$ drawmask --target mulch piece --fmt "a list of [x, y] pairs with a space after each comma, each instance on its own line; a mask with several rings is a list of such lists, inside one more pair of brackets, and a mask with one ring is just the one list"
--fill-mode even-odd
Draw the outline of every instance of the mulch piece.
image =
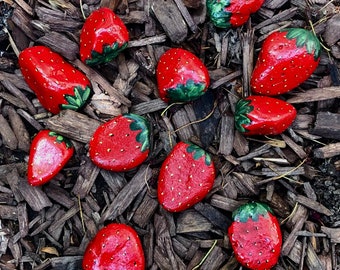
[[[138, 232], [144, 247], [147, 269], [200, 269], [204, 270], [225, 269], [240, 269], [232, 251], [226, 232], [231, 220], [231, 212], [244, 203], [253, 200], [267, 202], [280, 220], [284, 238], [281, 257], [275, 269], [339, 269], [340, 265], [340, 158], [340, 75], [340, 2], [324, 0], [267, 0], [261, 9], [242, 28], [225, 30], [215, 28], [206, 17], [205, 1], [201, 0], [101, 0], [83, 0], [81, 8], [76, 0], [39, 1], [7, 0], [0, 3], [0, 175], [0, 268], [5, 270], [14, 269], [81, 269], [82, 256], [88, 242], [102, 226], [111, 222], [122, 222], [130, 225]], [[238, 98], [249, 93], [249, 78], [263, 40], [273, 31], [287, 27], [301, 27], [310, 28], [310, 24], [324, 45], [320, 65], [312, 76], [295, 90], [282, 96], [297, 108], [298, 114], [294, 124], [280, 136], [246, 138], [234, 129], [233, 111]], [[93, 94], [88, 104], [78, 112], [64, 111], [57, 115], [52, 115], [45, 111], [24, 81], [19, 70], [14, 47], [20, 50], [35, 44], [44, 44], [59, 53], [88, 76], [92, 82]], [[188, 210], [173, 214], [162, 209], [157, 200], [157, 179], [160, 166], [174, 144], [180, 140], [188, 140], [200, 145], [212, 155], [218, 171], [214, 187], [204, 200]], [[147, 161], [135, 170], [124, 173], [114, 173], [97, 168], [88, 158], [88, 143], [94, 130], [105, 121], [126, 111], [146, 116], [152, 124], [153, 151]], [[158, 98], [155, 77], [155, 69], [160, 55], [170, 47], [182, 47], [198, 55], [208, 67], [212, 82], [208, 93], [197, 101], [170, 107]], [[100, 6], [107, 6], [115, 10], [127, 25], [131, 40], [127, 49], [108, 64], [90, 68], [80, 61], [78, 51], [79, 34], [86, 15]], [[42, 128], [49, 128], [71, 139], [76, 147], [76, 154], [62, 171], [49, 183], [41, 187], [32, 187], [27, 183], [26, 172], [29, 149], [33, 136]]]

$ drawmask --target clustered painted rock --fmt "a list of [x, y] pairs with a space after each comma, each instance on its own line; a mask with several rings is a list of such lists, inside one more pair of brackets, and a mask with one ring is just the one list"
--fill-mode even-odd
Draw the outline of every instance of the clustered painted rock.
[[246, 0], [248, 1], [240, 0], [208, 0], [206, 2], [208, 14], [212, 22], [216, 27], [223, 28], [237, 27], [241, 26], [247, 22], [251, 14], [259, 10], [265, 0]]
[[119, 223], [112, 223], [99, 230], [95, 236], [87, 246], [84, 255], [82, 263], [82, 268], [85, 270], [97, 270], [112, 269], [141, 270], [145, 269], [145, 261], [143, 249], [140, 239], [136, 231], [131, 227], [127, 225]]
[[210, 156], [208, 153], [198, 146], [187, 142], [179, 142], [173, 149], [163, 163], [159, 174], [158, 189], [158, 198], [161, 205], [167, 210], [171, 212], [177, 212], [182, 211], [192, 206], [203, 199], [212, 188], [215, 178], [215, 168]]
[[228, 235], [237, 260], [245, 267], [256, 270], [267, 270], [275, 266], [279, 258], [282, 244], [282, 236], [279, 222], [268, 205], [256, 202], [251, 202], [241, 206], [232, 213], [233, 221], [228, 230]]
[[160, 58], [158, 63], [156, 72], [159, 95], [165, 102], [186, 102], [195, 100], [204, 94], [208, 88], [210, 83], [210, 78], [207, 69], [200, 59], [189, 51], [179, 48], [172, 48], [165, 52]]
[[[298, 28], [289, 28], [272, 33], [264, 42], [251, 78], [251, 90], [253, 95], [240, 99], [235, 106], [234, 118], [237, 130], [245, 135], [276, 135], [285, 131], [295, 119], [296, 111], [293, 106], [277, 96], [292, 90], [306, 80], [316, 69], [320, 60], [321, 45], [317, 38], [312, 32]], [[36, 95], [42, 106], [52, 114], [57, 114], [64, 109], [79, 110], [85, 105], [91, 94], [91, 83], [85, 74], [75, 68], [58, 54], [44, 46], [33, 46], [22, 51], [19, 56], [19, 65], [25, 80]], [[178, 212], [186, 210], [205, 198], [213, 187], [216, 174], [214, 163], [208, 152], [197, 145], [187, 142], [179, 141], [162, 163], [158, 178], [158, 199], [161, 206], [169, 212]], [[136, 168], [148, 159], [151, 149], [151, 136], [150, 125], [147, 118], [131, 113], [127, 113], [115, 117], [100, 125], [94, 133], [89, 143], [89, 155], [94, 164], [103, 169], [118, 172], [124, 172]], [[276, 264], [280, 254], [282, 238], [279, 224], [271, 209], [264, 203], [250, 202], [233, 211], [233, 222], [227, 232], [237, 260], [245, 267], [252, 269], [270, 269]], [[188, 50], [181, 48], [168, 49], [160, 58], [156, 70], [156, 75], [159, 97], [164, 101], [170, 103], [179, 102], [184, 103], [193, 101], [203, 96], [209, 88], [210, 80], [208, 69], [198, 57]], [[100, 230], [88, 245], [83, 258], [83, 269], [145, 269], [143, 249], [139, 237], [134, 229], [124, 224], [112, 223]], [[80, 59], [86, 64], [92, 66], [108, 63], [126, 48], [129, 40], [129, 33], [122, 20], [110, 8], [101, 8], [93, 12], [85, 21], [80, 36]], [[42, 185], [54, 178], [71, 158], [74, 152], [74, 147], [68, 139], [50, 130], [40, 130], [32, 141], [28, 163], [27, 178], [29, 183], [34, 186]], [[216, 27], [225, 28], [242, 26], [261, 6], [264, 0], [206, 0], [209, 19]]]

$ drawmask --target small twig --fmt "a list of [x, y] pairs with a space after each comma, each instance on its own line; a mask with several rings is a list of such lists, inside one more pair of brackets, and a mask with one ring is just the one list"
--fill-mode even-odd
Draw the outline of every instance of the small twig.
[[217, 102], [215, 100], [214, 106], [212, 110], [208, 115], [201, 119], [191, 122], [180, 127], [172, 132], [173, 133], [175, 133], [181, 130], [182, 129], [187, 127], [204, 121], [211, 117], [215, 110], [217, 106]]
[[298, 204], [297, 202], [296, 202], [292, 211], [287, 217], [280, 222], [282, 226], [289, 218], [290, 218], [294, 215], [297, 210]]
[[[311, 27], [312, 31], [314, 34], [315, 35], [316, 35], [315, 30], [313, 24], [311, 20], [309, 20], [309, 23]], [[328, 52], [332, 51], [328, 48], [320, 41], [320, 45]]]
[[281, 175], [278, 175], [276, 178], [275, 176], [273, 180], [276, 180], [284, 177], [288, 175], [296, 170], [300, 167], [305, 163], [307, 159], [304, 159], [301, 163], [289, 171]]
[[20, 52], [13, 39], [11, 35], [6, 27], [3, 28], [4, 31], [8, 36], [10, 43], [11, 46], [13, 50], [17, 57], [19, 56]]
[[84, 20], [86, 20], [86, 16], [84, 11], [83, 6], [82, 0], [80, 0], [79, 5], [80, 3], [80, 9]]
[[161, 114], [162, 118], [166, 112], [173, 106], [176, 105], [180, 105], [184, 103], [182, 102], [174, 102], [176, 103], [172, 103], [165, 108]]
[[207, 253], [202, 259], [196, 266], [191, 269], [194, 270], [195, 270], [199, 268], [204, 262], [210, 254], [216, 245], [217, 244], [217, 240], [215, 240], [213, 244]]
[[86, 229], [84, 220], [83, 215], [81, 203], [79, 194], [77, 197], [78, 201], [79, 209], [80, 217], [81, 221], [84, 234], [86, 233]]

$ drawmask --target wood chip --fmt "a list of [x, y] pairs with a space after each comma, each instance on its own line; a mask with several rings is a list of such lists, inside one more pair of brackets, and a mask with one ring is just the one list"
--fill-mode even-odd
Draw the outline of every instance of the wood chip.
[[317, 115], [315, 124], [313, 130], [312, 128], [312, 133], [323, 137], [336, 139], [340, 140], [340, 114], [338, 113], [323, 112], [319, 112]]
[[142, 165], [139, 169], [135, 175], [123, 188], [114, 199], [102, 215], [100, 221], [101, 223], [107, 220], [112, 220], [116, 219], [119, 215], [123, 213], [133, 200], [144, 187], [151, 176], [151, 170], [146, 165]]
[[294, 96], [286, 100], [286, 102], [294, 104], [299, 103], [308, 102], [312, 102], [331, 99], [340, 97], [340, 87], [338, 86], [331, 86], [333, 87], [328, 87], [309, 89], [310, 90], [304, 92], [294, 93]]
[[185, 22], [177, 6], [173, 0], [154, 0], [151, 7], [152, 11], [164, 30], [167, 35], [173, 42], [178, 43], [182, 42], [186, 37], [188, 33], [188, 30]]
[[45, 120], [46, 127], [70, 139], [81, 142], [86, 143], [90, 141], [92, 135], [101, 123], [98, 121], [83, 114], [70, 110], [63, 110], [59, 114], [49, 118]]

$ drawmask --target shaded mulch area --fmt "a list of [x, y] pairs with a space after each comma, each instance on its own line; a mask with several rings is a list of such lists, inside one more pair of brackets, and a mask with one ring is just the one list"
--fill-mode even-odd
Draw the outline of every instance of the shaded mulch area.
[[[88, 242], [102, 226], [111, 222], [121, 222], [131, 225], [138, 233], [143, 243], [148, 269], [241, 269], [233, 255], [226, 232], [231, 220], [231, 212], [243, 203], [253, 200], [267, 202], [280, 220], [284, 238], [280, 261], [274, 269], [339, 269], [340, 217], [340, 159], [339, 61], [340, 57], [340, 2], [323, 0], [268, 0], [246, 25], [238, 29], [223, 30], [214, 28], [206, 17], [205, 1], [183, 0], [101, 0], [83, 0], [81, 8], [78, 1], [37, 1], [7, 0], [1, 3], [0, 62], [0, 269], [81, 269], [82, 256]], [[242, 96], [249, 95], [249, 78], [263, 40], [274, 30], [289, 27], [312, 27], [324, 45], [319, 67], [309, 79], [293, 91], [280, 97], [293, 104], [298, 112], [295, 123], [281, 136], [246, 138], [234, 129], [233, 113], [236, 101]], [[15, 45], [19, 51], [34, 44], [44, 44], [59, 53], [88, 76], [93, 86], [93, 94], [88, 104], [78, 112], [64, 111], [57, 115], [51, 115], [42, 108], [33, 93], [25, 83], [18, 68]], [[212, 156], [217, 168], [217, 176], [214, 187], [206, 198], [191, 209], [173, 214], [161, 208], [156, 197], [157, 179], [160, 166], [174, 144], [181, 140], [192, 141], [207, 150]], [[100, 123], [124, 112], [131, 112], [145, 116], [152, 124], [153, 149], [147, 161], [135, 170], [125, 173], [114, 173], [97, 168], [88, 158], [88, 143], [94, 131]], [[175, 105], [170, 107], [158, 98], [155, 77], [155, 68], [160, 55], [170, 47], [186, 48], [200, 57], [208, 67], [212, 82], [207, 94], [195, 102]], [[128, 27], [131, 41], [127, 50], [110, 63], [92, 68], [80, 62], [78, 52], [79, 33], [86, 15], [100, 6], [109, 6], [119, 14]], [[43, 128], [49, 128], [71, 139], [77, 149], [75, 155], [63, 170], [49, 183], [41, 187], [31, 187], [26, 181], [26, 169], [30, 143], [34, 135]]]

